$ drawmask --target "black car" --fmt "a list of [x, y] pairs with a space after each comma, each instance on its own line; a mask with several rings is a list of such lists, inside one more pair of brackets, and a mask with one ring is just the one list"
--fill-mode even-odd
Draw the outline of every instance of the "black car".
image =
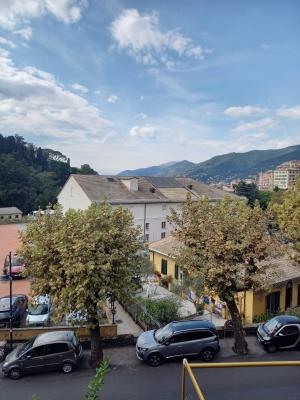
[[286, 349], [295, 348], [300, 346], [300, 318], [294, 316], [282, 315], [275, 317], [263, 324], [259, 326], [257, 333], [257, 337], [259, 341], [265, 348], [269, 352], [274, 352], [280, 349]]
[[[19, 327], [22, 319], [26, 311], [27, 307], [28, 300], [25, 295], [12, 295], [12, 323], [14, 327]], [[10, 315], [10, 299], [9, 295], [4, 297], [0, 298], [0, 328], [9, 327]]]

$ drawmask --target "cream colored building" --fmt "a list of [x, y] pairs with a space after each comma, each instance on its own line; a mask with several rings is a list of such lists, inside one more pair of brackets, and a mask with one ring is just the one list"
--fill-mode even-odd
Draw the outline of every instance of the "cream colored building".
[[65, 213], [69, 209], [86, 209], [93, 203], [99, 203], [106, 201], [114, 207], [120, 206], [125, 207], [133, 213], [135, 224], [141, 226], [144, 239], [147, 242], [152, 242], [168, 236], [171, 231], [171, 226], [167, 221], [167, 217], [170, 213], [172, 208], [179, 211], [189, 193], [194, 201], [195, 200], [206, 197], [213, 202], [223, 198], [226, 193], [221, 190], [213, 188], [205, 184], [189, 178], [147, 177], [132, 177], [89, 175], [71, 175], [58, 196], [58, 201], [62, 206]]
[[18, 220], [22, 218], [22, 211], [21, 211], [16, 207], [3, 207], [5, 208], [0, 208], [0, 220]]

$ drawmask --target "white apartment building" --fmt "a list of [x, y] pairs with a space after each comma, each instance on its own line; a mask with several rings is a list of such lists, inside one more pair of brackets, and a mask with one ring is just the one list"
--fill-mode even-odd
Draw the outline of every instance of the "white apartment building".
[[296, 179], [300, 177], [300, 161], [298, 160], [294, 160], [292, 161], [283, 163], [274, 170], [274, 187], [278, 187], [280, 189], [288, 189], [296, 185]]
[[224, 197], [225, 192], [189, 178], [149, 177], [132, 177], [89, 175], [75, 175], [70, 176], [68, 180], [58, 195], [58, 201], [62, 206], [65, 213], [69, 209], [86, 209], [94, 202], [99, 203], [106, 201], [114, 207], [120, 206], [128, 208], [133, 214], [135, 224], [141, 226], [145, 242], [151, 242], [159, 240], [168, 236], [171, 231], [171, 226], [167, 221], [167, 217], [170, 213], [171, 208], [180, 211], [182, 203], [186, 200], [187, 193], [191, 193], [192, 199], [196, 200], [205, 196], [211, 201], [216, 201]]

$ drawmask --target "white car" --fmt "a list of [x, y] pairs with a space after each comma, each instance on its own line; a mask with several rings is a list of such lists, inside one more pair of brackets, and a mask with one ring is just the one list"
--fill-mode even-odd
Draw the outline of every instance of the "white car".
[[34, 298], [32, 303], [28, 305], [28, 314], [26, 318], [26, 325], [29, 326], [49, 326], [50, 322], [52, 304], [50, 298], [47, 294], [46, 296], [39, 296], [35, 298]]

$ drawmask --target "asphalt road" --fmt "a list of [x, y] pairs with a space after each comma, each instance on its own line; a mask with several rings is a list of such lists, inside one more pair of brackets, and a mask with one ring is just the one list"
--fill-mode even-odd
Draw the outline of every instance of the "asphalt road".
[[[197, 370], [196, 375], [199, 383], [205, 395], [206, 400], [283, 400], [300, 400], [300, 367], [273, 367], [271, 368], [210, 369], [204, 370]], [[104, 388], [101, 394], [101, 400], [173, 400], [180, 399], [181, 375], [181, 361], [169, 362], [157, 368], [152, 368], [138, 362], [130, 355], [123, 362], [113, 365], [106, 377]], [[13, 381], [0, 377], [0, 400], [31, 400], [33, 394], [37, 395], [39, 400], [83, 400], [88, 383], [94, 373], [89, 369], [82, 367], [75, 371], [70, 375], [65, 375], [61, 373], [51, 373], [28, 376], [18, 381]], [[248, 361], [279, 360], [299, 360], [299, 351], [274, 354], [261, 357], [248, 357]], [[190, 384], [188, 383], [187, 400], [196, 400], [197, 398]], [[229, 361], [239, 361], [238, 357]], [[118, 352], [118, 348], [112, 351]], [[222, 358], [223, 362], [228, 360]], [[116, 355], [112, 358], [116, 359]]]

